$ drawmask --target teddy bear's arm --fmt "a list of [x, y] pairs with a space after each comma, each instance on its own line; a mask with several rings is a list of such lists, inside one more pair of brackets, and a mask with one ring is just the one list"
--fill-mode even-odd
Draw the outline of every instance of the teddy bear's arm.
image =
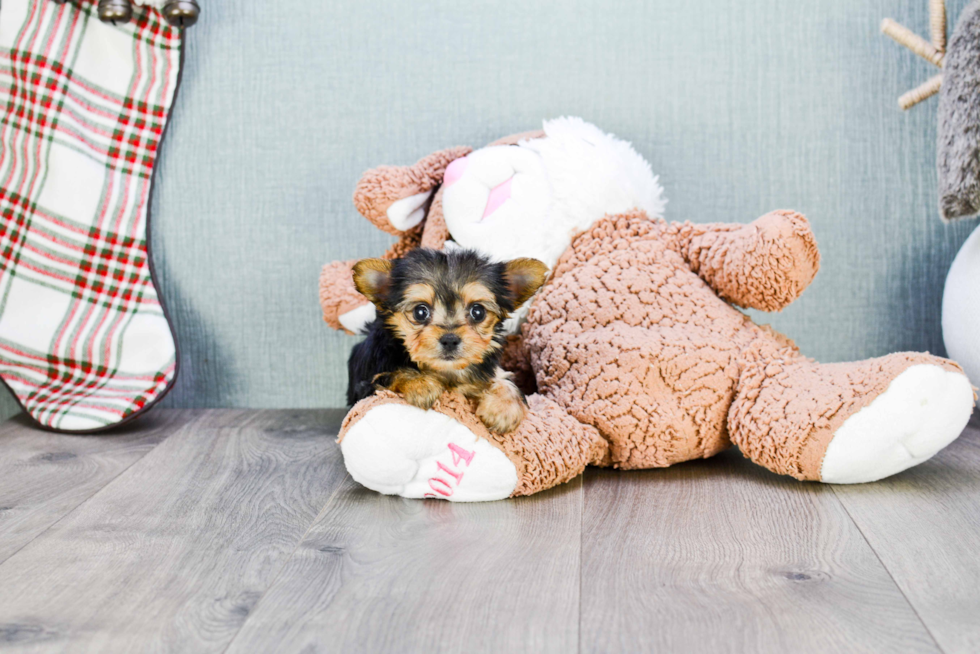
[[[335, 261], [325, 265], [321, 271], [319, 279], [319, 298], [324, 320], [331, 328], [353, 334], [356, 326], [347, 319], [342, 322], [340, 318], [366, 305], [371, 306], [366, 300], [354, 287], [352, 279], [352, 269], [357, 260]], [[359, 320], [358, 322], [366, 324], [370, 320]], [[362, 312], [371, 313], [369, 309], [362, 309]], [[348, 327], [343, 323], [348, 322]]]
[[411, 166], [380, 166], [364, 173], [357, 184], [353, 198], [357, 210], [380, 229], [392, 234], [399, 235], [416, 227], [423, 219], [432, 194], [441, 183], [446, 169], [451, 162], [470, 153], [472, 148], [465, 146], [456, 146], [427, 155]]
[[[356, 209], [376, 226], [384, 231], [398, 236], [399, 240], [382, 256], [387, 259], [396, 259], [422, 244], [424, 232], [429, 242], [423, 245], [440, 248], [448, 236], [442, 220], [426, 220], [432, 193], [442, 181], [446, 168], [454, 160], [467, 155], [472, 149], [465, 146], [456, 146], [427, 155], [411, 166], [380, 166], [364, 173], [357, 185], [353, 198]], [[351, 275], [356, 260], [331, 262], [322, 268], [319, 281], [319, 296], [324, 319], [334, 329], [355, 333], [374, 318], [373, 308], [354, 287]]]
[[774, 211], [748, 224], [673, 224], [670, 228], [676, 239], [676, 247], [694, 271], [723, 298], [741, 307], [770, 311], [779, 311], [796, 299], [811, 282], [819, 268], [820, 256], [806, 217], [791, 211]]
[[[353, 287], [352, 270], [356, 260], [330, 262], [322, 268], [319, 280], [319, 291], [320, 303], [325, 322], [336, 330], [341, 330], [351, 334], [359, 332], [362, 327], [374, 318], [373, 306]], [[386, 251], [382, 258], [394, 259], [419, 246], [422, 228], [420, 227], [403, 233], [397, 242]]]

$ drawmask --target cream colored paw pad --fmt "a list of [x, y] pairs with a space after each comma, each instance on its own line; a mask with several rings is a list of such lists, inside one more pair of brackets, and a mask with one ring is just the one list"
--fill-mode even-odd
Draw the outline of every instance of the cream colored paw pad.
[[517, 471], [513, 464], [501, 451], [449, 416], [400, 404], [384, 404], [372, 409], [348, 430], [341, 444], [347, 470], [355, 481], [376, 492], [410, 498], [431, 498], [455, 501], [488, 501], [508, 498], [517, 486]]
[[871, 403], [852, 416], [837, 430], [826, 451], [821, 468], [822, 482], [844, 484], [876, 481], [907, 469], [927, 460], [958, 437], [968, 422], [974, 406], [973, 389], [965, 375], [935, 365], [923, 364], [910, 367], [893, 380], [886, 390]]

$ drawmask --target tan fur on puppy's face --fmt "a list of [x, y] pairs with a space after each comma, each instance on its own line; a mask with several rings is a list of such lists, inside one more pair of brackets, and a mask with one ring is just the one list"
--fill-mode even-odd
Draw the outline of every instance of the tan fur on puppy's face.
[[[498, 349], [499, 345], [494, 339], [494, 329], [503, 317], [502, 312], [489, 288], [478, 280], [438, 291], [434, 285], [423, 283], [413, 284], [405, 290], [402, 300], [386, 322], [404, 343], [412, 360], [422, 367], [442, 372], [460, 372], [483, 361], [488, 355]], [[461, 340], [456, 348], [447, 349], [440, 341], [447, 334], [455, 335]]]

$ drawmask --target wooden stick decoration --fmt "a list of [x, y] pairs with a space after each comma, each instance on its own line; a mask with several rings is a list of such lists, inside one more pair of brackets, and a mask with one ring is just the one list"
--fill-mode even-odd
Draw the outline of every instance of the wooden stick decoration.
[[946, 14], [944, 4], [944, 0], [930, 0], [929, 6], [930, 20], [930, 30], [931, 40], [934, 47], [941, 52], [945, 52], [946, 46]]
[[898, 101], [901, 109], [906, 110], [924, 100], [939, 92], [942, 81], [942, 73], [934, 76], [921, 85], [911, 90], [900, 96]]
[[[946, 45], [946, 16], [944, 0], [929, 0], [930, 28], [931, 42], [924, 39], [890, 18], [885, 18], [880, 26], [882, 32], [924, 59], [941, 69], [943, 68]], [[914, 89], [903, 94], [899, 99], [900, 108], [905, 110], [938, 93], [942, 82], [942, 74], [940, 73]]]

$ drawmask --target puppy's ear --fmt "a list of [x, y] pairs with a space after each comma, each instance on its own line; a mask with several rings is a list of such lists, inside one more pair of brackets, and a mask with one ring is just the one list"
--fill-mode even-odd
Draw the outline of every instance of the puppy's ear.
[[360, 260], [353, 266], [353, 280], [357, 290], [375, 305], [379, 306], [390, 284], [390, 274], [393, 263], [389, 260], [378, 258]]
[[529, 258], [519, 258], [505, 264], [505, 279], [513, 299], [515, 308], [520, 306], [532, 296], [546, 280], [548, 269], [544, 263], [538, 260]]

